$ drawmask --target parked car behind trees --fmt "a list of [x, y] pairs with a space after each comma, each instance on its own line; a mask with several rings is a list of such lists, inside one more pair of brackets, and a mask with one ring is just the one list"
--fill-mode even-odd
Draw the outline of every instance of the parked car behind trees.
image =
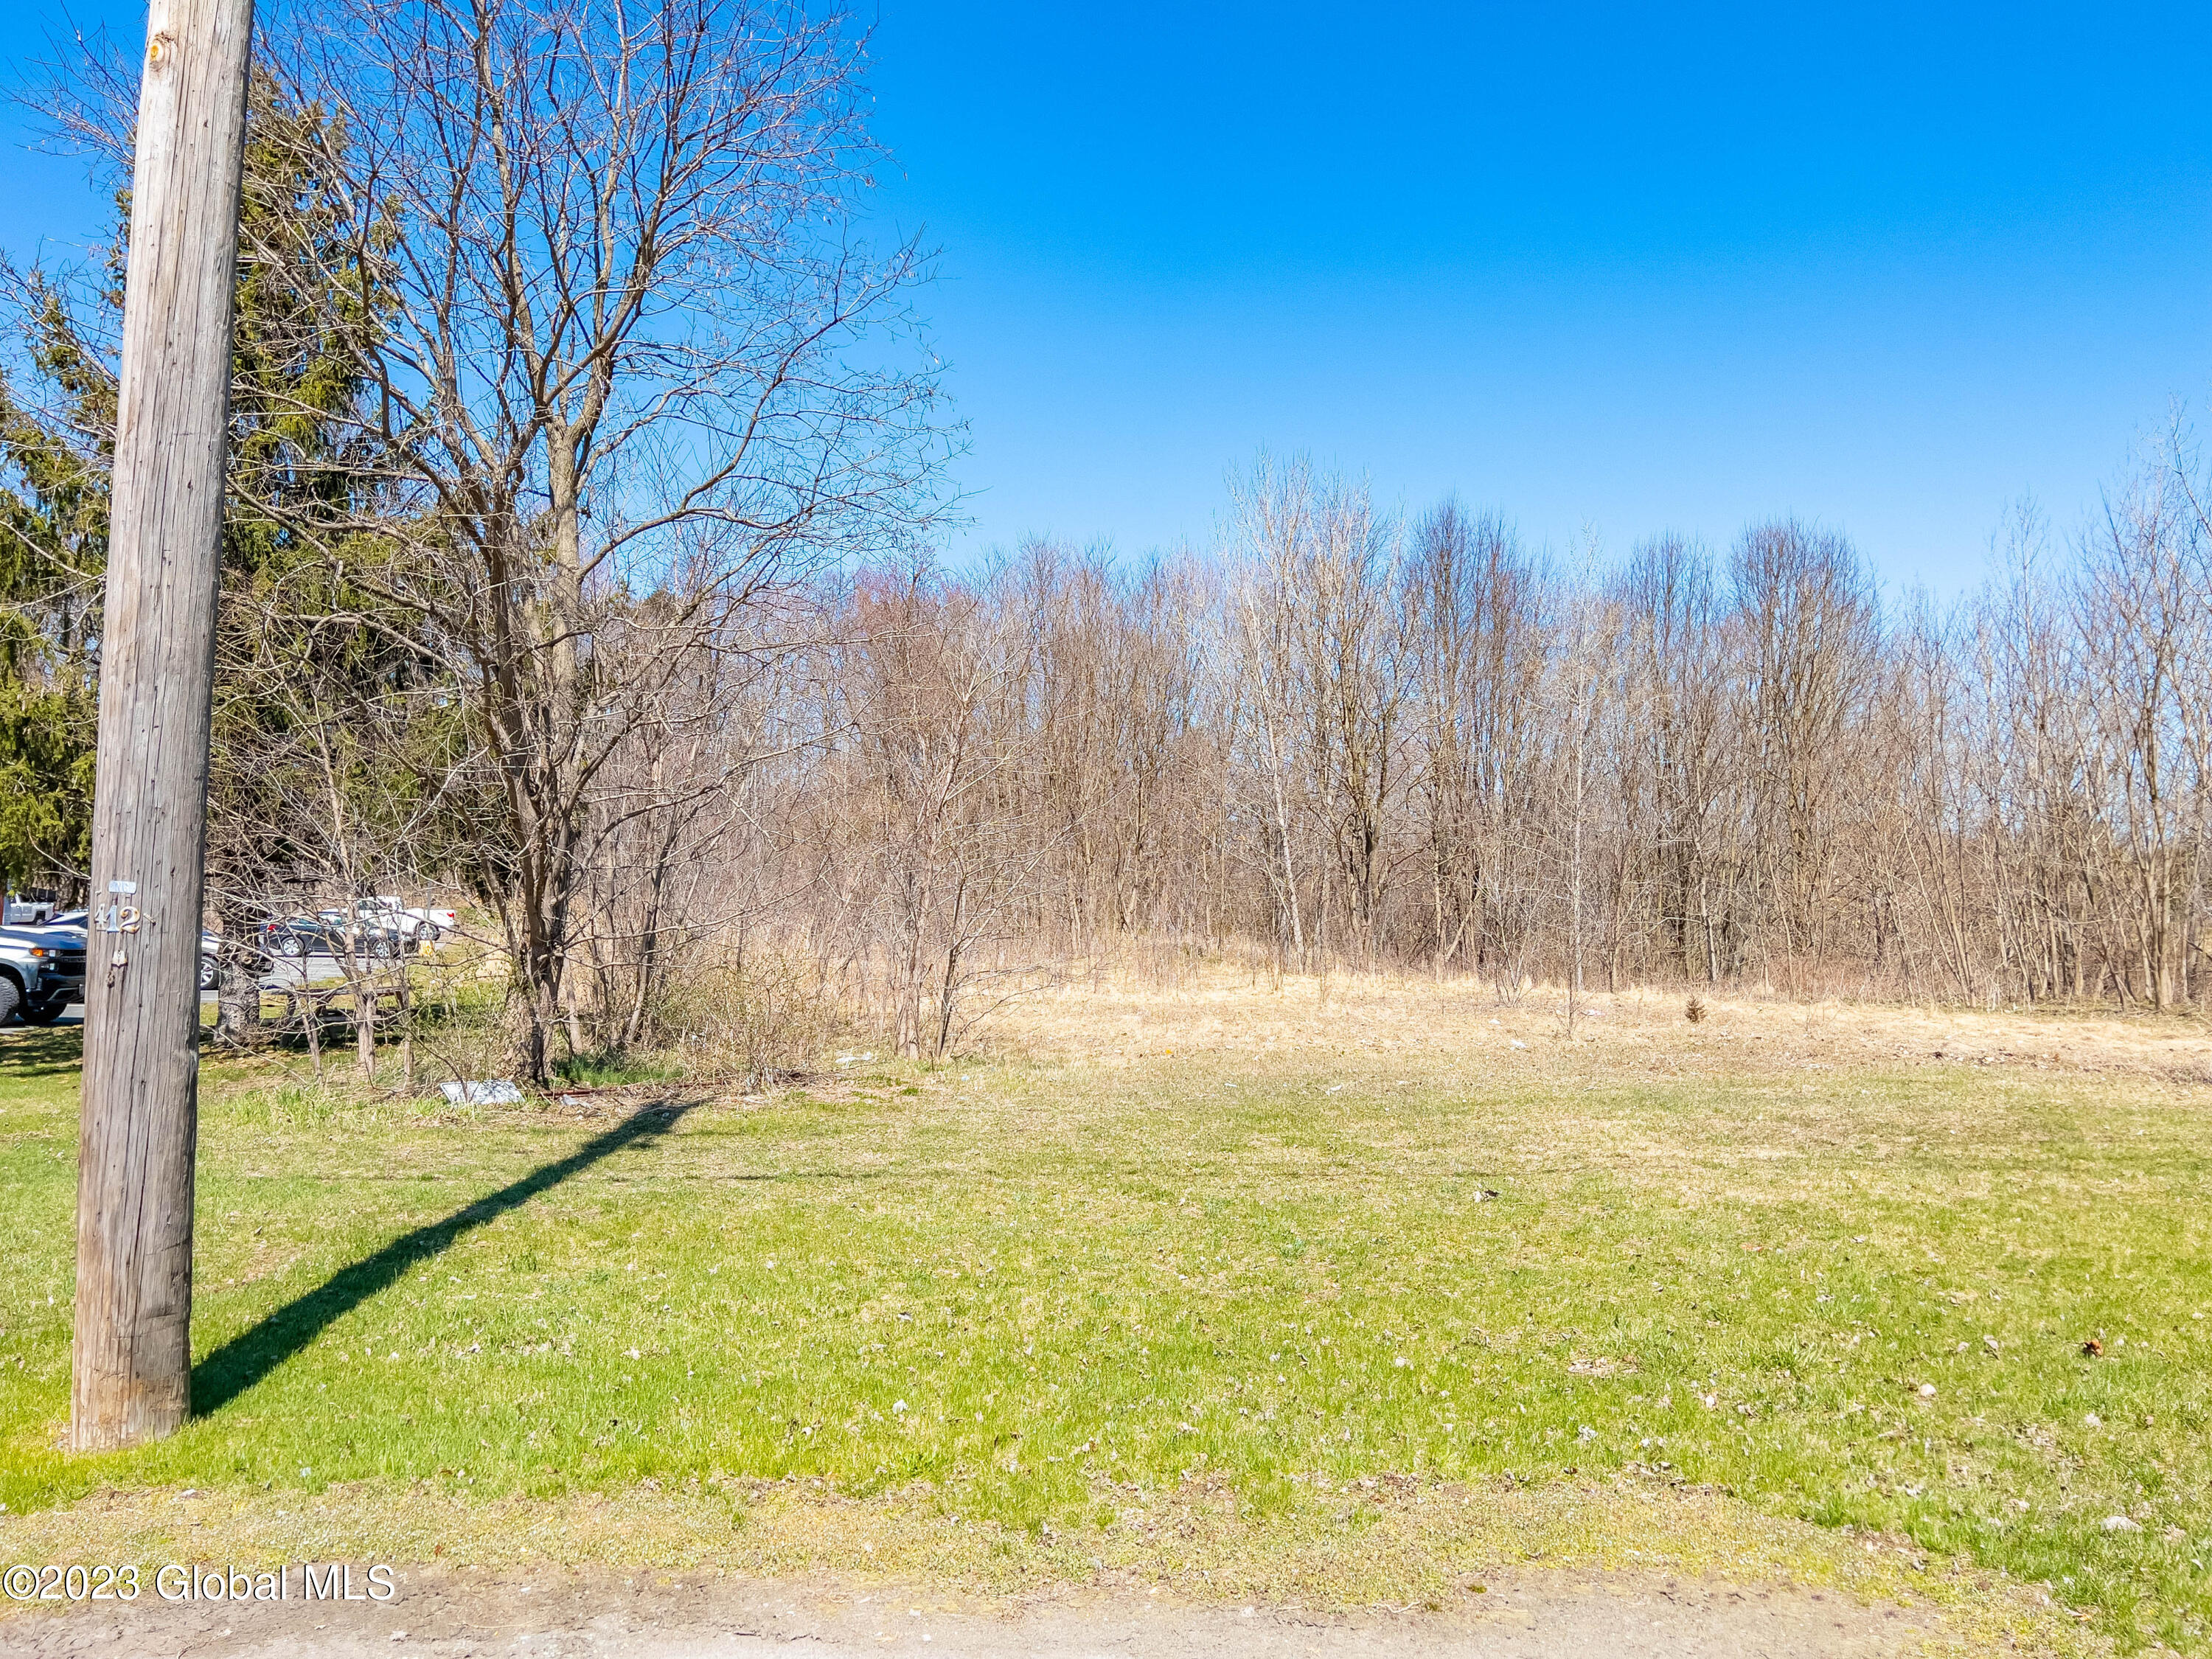
[[380, 927], [360, 927], [351, 928], [319, 918], [295, 917], [265, 923], [257, 936], [258, 948], [270, 957], [299, 960], [311, 955], [327, 955], [335, 957], [392, 958], [401, 954], [401, 940], [396, 933]]
[[[433, 945], [458, 927], [458, 912], [451, 908], [427, 906], [410, 907], [398, 896], [381, 895], [358, 902], [351, 913], [353, 925], [388, 933], [406, 942]], [[348, 923], [349, 913], [343, 908], [328, 908], [317, 912], [318, 920], [341, 928]]]

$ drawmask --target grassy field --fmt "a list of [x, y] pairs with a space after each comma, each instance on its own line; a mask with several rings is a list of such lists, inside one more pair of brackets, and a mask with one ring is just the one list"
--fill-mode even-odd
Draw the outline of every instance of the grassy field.
[[[653, 1537], [653, 1516], [758, 1531], [809, 1502], [860, 1552], [935, 1527], [975, 1556], [1058, 1547], [1067, 1560], [1176, 1559], [1201, 1571], [1206, 1514], [1278, 1534], [1307, 1564], [1334, 1556], [1343, 1595], [1413, 1594], [1345, 1564], [1390, 1561], [1410, 1505], [1522, 1519], [1462, 1538], [1467, 1549], [1726, 1565], [1743, 1542], [1930, 1582], [1943, 1573], [2081, 1612], [2097, 1642], [2203, 1649], [2212, 1611], [2212, 1098], [2196, 1028], [1723, 1006], [1693, 1029], [1673, 1006], [1612, 1003], [1574, 1039], [1547, 1013], [1498, 1009], [1462, 990], [1305, 983], [1157, 993], [1069, 992], [1005, 1030], [1000, 1057], [929, 1071], [861, 1060], [811, 1088], [745, 1100], [667, 1085], [591, 1099], [598, 1112], [453, 1113], [309, 1091], [273, 1062], [210, 1068], [203, 1111], [195, 1423], [159, 1447], [84, 1461], [55, 1449], [66, 1414], [76, 1085], [72, 1034], [0, 1033], [0, 1491], [15, 1539], [89, 1538], [186, 1487], [246, 1517], [320, 1510], [353, 1526], [490, 1559], [551, 1516], [574, 1534]], [[1406, 1574], [1455, 1571], [1441, 1545]]]

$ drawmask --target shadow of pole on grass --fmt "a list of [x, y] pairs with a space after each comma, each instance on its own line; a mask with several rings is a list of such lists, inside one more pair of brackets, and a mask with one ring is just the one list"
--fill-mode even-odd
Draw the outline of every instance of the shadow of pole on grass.
[[306, 1347], [337, 1319], [387, 1288], [418, 1265], [441, 1254], [463, 1237], [624, 1148], [648, 1143], [672, 1127], [697, 1102], [647, 1105], [566, 1157], [546, 1164], [434, 1223], [406, 1232], [363, 1260], [347, 1266], [320, 1285], [276, 1310], [198, 1361], [192, 1371], [191, 1401], [194, 1416], [206, 1416], [221, 1409]]

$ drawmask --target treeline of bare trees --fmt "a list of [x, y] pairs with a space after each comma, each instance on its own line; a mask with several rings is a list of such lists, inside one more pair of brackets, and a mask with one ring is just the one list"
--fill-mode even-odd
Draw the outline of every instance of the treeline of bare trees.
[[[1841, 537], [1782, 520], [1711, 550], [1674, 538], [1553, 556], [1454, 503], [1409, 517], [1302, 463], [1261, 462], [1234, 486], [1218, 546], [1133, 567], [1040, 540], [969, 574], [927, 561], [945, 442], [933, 371], [906, 333], [917, 250], [865, 242], [864, 33], [832, 12], [782, 1], [336, 0], [271, 15], [250, 100], [210, 845], [228, 1036], [251, 1040], [254, 925], [382, 893], [457, 893], [506, 996], [517, 1071], [543, 1081], [566, 1055], [756, 1030], [755, 1066], [792, 1010], [853, 1009], [908, 1053], [939, 1053], [1039, 972], [1139, 939], [1304, 968], [1354, 963], [1468, 975], [1505, 995], [1660, 982], [1972, 1000], [2080, 998], [2163, 1009], [2202, 1001], [2212, 581], [2203, 471], [2179, 431], [2069, 540], [2020, 515], [1984, 592], [1959, 608], [1888, 600]], [[105, 541], [118, 250], [84, 281], [5, 272], [15, 325], [0, 401], [0, 863], [79, 878]], [[121, 184], [133, 74], [96, 60], [52, 106]]]
[[1885, 601], [1863, 556], [1842, 537], [1787, 519], [1753, 526], [1724, 550], [1657, 536], [1614, 562], [1540, 556], [1501, 519], [1448, 503], [1414, 519], [1381, 512], [1363, 488], [1297, 464], [1263, 463], [1237, 486], [1218, 550], [1133, 568], [1042, 540], [970, 575], [876, 572], [822, 601], [823, 641], [800, 652], [776, 702], [777, 757], [751, 771], [744, 851], [714, 880], [762, 937], [804, 941], [868, 994], [908, 1049], [939, 1048], [1024, 972], [1147, 936], [1208, 950], [1236, 941], [1287, 966], [1354, 963], [1470, 975], [1503, 994], [1681, 984], [1976, 1002], [2091, 1000], [2159, 1011], [2203, 1001], [2211, 948], [2202, 853], [2212, 797], [2212, 538], [2201, 472], [2177, 433], [2069, 546], [2023, 510], [1998, 538], [1989, 581], [1960, 605]]

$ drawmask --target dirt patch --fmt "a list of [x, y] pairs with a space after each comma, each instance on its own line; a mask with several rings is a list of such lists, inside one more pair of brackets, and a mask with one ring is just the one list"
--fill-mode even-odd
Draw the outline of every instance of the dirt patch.
[[1862, 1603], [1832, 1591], [1614, 1575], [1583, 1578], [1525, 1571], [1493, 1575], [1434, 1607], [1322, 1612], [1288, 1607], [1193, 1606], [1134, 1589], [995, 1603], [949, 1598], [938, 1590], [694, 1577], [481, 1573], [435, 1568], [400, 1570], [390, 1602], [137, 1604], [125, 1610], [21, 1616], [0, 1625], [0, 1654], [46, 1656], [122, 1653], [186, 1656], [459, 1656], [520, 1653], [611, 1659], [660, 1659], [798, 1650], [813, 1655], [1070, 1656], [1115, 1653], [1158, 1659], [1328, 1655], [1335, 1659], [1417, 1659], [1444, 1655], [1522, 1659], [1767, 1655], [1781, 1659], [1869, 1659], [1949, 1646], [1928, 1611]]
[[[1451, 1487], [1396, 1478], [1361, 1484], [1357, 1529], [1333, 1508], [1305, 1506], [1269, 1519], [1241, 1513], [1228, 1491], [1198, 1481], [1105, 1530], [970, 1526], [934, 1511], [921, 1493], [844, 1501], [808, 1482], [753, 1483], [559, 1499], [472, 1501], [462, 1493], [365, 1483], [317, 1494], [115, 1492], [0, 1525], [0, 1560], [138, 1562], [149, 1586], [158, 1562], [231, 1564], [258, 1575], [289, 1563], [289, 1600], [163, 1603], [144, 1592], [132, 1606], [0, 1607], [0, 1654], [538, 1653], [644, 1658], [745, 1651], [805, 1637], [814, 1652], [1127, 1654], [1867, 1655], [2082, 1651], [2081, 1626], [2043, 1594], [1891, 1540], [1782, 1522], [1718, 1493], [1559, 1484], [1521, 1490]], [[358, 1595], [374, 1562], [398, 1564], [391, 1602], [305, 1601], [301, 1562], [351, 1561]]]

